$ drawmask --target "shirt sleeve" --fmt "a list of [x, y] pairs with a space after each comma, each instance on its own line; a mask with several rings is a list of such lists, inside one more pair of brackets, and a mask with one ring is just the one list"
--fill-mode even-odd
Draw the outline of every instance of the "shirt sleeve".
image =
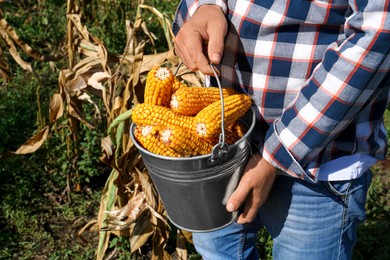
[[390, 30], [389, 1], [381, 0], [372, 1], [368, 0], [350, 0], [351, 15], [347, 18], [344, 27], [345, 38], [333, 44], [326, 50], [321, 63], [317, 65], [309, 79], [305, 82], [296, 98], [289, 106], [285, 108], [280, 119], [276, 120], [266, 134], [263, 149], [263, 157], [275, 166], [283, 171], [295, 176], [316, 181], [316, 173], [305, 172], [305, 168], [326, 146], [335, 137], [348, 126], [366, 104], [375, 97], [377, 93], [387, 86], [389, 81], [384, 85], [385, 79], [389, 77], [390, 67]]
[[189, 0], [181, 0], [177, 8], [177, 9], [172, 26], [173, 32], [176, 36], [181, 26], [187, 21], [188, 21], [198, 8], [203, 5], [218, 5], [226, 15], [228, 9], [227, 6], [227, 0], [197, 0], [193, 1]]

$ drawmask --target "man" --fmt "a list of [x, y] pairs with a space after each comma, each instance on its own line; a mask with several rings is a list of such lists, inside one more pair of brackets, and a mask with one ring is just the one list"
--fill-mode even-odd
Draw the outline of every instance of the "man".
[[173, 27], [176, 36], [175, 51], [187, 67], [211, 75], [210, 62], [218, 64], [222, 86], [230, 86], [250, 95], [255, 103], [257, 125], [254, 140], [258, 146], [258, 153], [251, 156], [237, 189], [231, 196], [226, 207], [229, 212], [243, 207], [242, 212], [235, 223], [219, 230], [192, 234], [196, 249], [206, 259], [259, 259], [255, 246], [258, 228], [264, 225], [273, 238], [273, 259], [350, 259], [355, 242], [357, 225], [365, 219], [364, 207], [367, 190], [371, 181], [370, 167], [378, 160], [384, 159], [387, 151], [387, 139], [383, 121], [383, 115], [388, 103], [390, 80], [390, 0], [308, 0], [200, 1], [183, 1], [179, 4]]

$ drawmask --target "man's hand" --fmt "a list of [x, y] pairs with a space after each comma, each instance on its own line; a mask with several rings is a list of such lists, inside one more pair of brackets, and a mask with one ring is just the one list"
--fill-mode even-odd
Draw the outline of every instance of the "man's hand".
[[258, 155], [251, 156], [245, 168], [243, 176], [241, 179], [237, 188], [229, 199], [226, 207], [229, 212], [236, 210], [244, 203], [245, 206], [242, 214], [237, 218], [237, 223], [244, 224], [253, 221], [259, 209], [265, 201], [276, 177], [276, 168], [269, 163], [257, 154]]
[[199, 70], [203, 73], [209, 75], [214, 75], [210, 67], [210, 63], [219, 64], [223, 53], [224, 44], [224, 40], [227, 30], [227, 19], [219, 6], [211, 5], [204, 5], [199, 7], [189, 21], [185, 23], [176, 36], [174, 43], [176, 53], [187, 67], [193, 71]]

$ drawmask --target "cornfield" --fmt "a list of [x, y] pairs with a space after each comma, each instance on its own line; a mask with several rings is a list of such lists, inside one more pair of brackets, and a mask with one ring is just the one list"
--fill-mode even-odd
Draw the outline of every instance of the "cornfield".
[[[97, 259], [110, 258], [106, 255], [110, 239], [114, 236], [128, 237], [131, 245], [131, 253], [134, 258], [142, 257], [141, 248], [149, 243], [151, 259], [171, 259], [172, 257], [165, 249], [171, 230], [164, 207], [148, 174], [140, 155], [129, 137], [132, 109], [137, 104], [142, 102], [146, 75], [155, 65], [165, 65], [177, 71], [177, 76], [193, 85], [202, 85], [203, 75], [189, 71], [183, 66], [179, 66], [179, 59], [174, 55], [173, 48], [174, 37], [170, 28], [171, 18], [151, 6], [146, 5], [143, 0], [139, 0], [136, 6], [136, 14], [132, 20], [126, 20], [126, 47], [122, 54], [110, 53], [103, 42], [89, 31], [82, 21], [85, 1], [67, 0], [67, 48], [68, 68], [62, 69], [58, 76], [58, 90], [51, 96], [49, 122], [41, 121], [40, 129], [14, 152], [6, 152], [2, 157], [34, 153], [50, 138], [50, 134], [60, 127], [58, 123], [60, 119], [66, 118], [71, 133], [67, 142], [78, 143], [80, 126], [84, 125], [93, 131], [97, 123], [103, 122], [106, 128], [106, 137], [101, 139], [102, 152], [100, 160], [110, 167], [111, 172], [103, 191], [97, 219], [91, 221], [77, 233], [82, 240], [86, 231], [99, 229], [99, 242], [96, 255]], [[49, 61], [57, 58], [40, 54], [23, 41], [2, 16], [0, 8], [0, 34], [14, 60], [24, 69], [37, 77], [30, 63], [23, 58], [26, 55], [36, 60]], [[142, 12], [148, 12], [156, 17], [160, 23], [166, 42], [166, 51], [159, 53], [154, 43], [155, 37], [148, 29], [148, 23], [142, 19]], [[176, 256], [180, 259], [188, 259], [186, 243], [191, 242], [191, 234], [180, 229], [176, 237]], [[0, 75], [5, 81], [7, 78], [8, 66], [4, 60], [0, 58]], [[101, 8], [109, 8], [110, 1], [100, 0], [99, 4]], [[71, 148], [77, 156], [83, 152], [76, 145]], [[125, 11], [132, 1], [120, 1]], [[153, 48], [153, 54], [145, 54], [145, 47]], [[93, 115], [93, 121], [86, 115]], [[73, 169], [77, 172], [77, 166]]]
[[[162, 1], [124, 0], [47, 0], [0, 0], [0, 221], [0, 259], [124, 259], [201, 259], [194, 252], [191, 242], [191, 234], [174, 227], [169, 222], [163, 205], [140, 155], [128, 136], [134, 107], [143, 101], [147, 73], [156, 65], [170, 67], [182, 81], [195, 86], [203, 85], [203, 75], [192, 72], [181, 66], [172, 49], [174, 38], [170, 28], [173, 17], [161, 10], [172, 10], [179, 0]], [[369, 191], [367, 201], [367, 220], [358, 228], [358, 239], [352, 259], [390, 259], [389, 221], [389, 159], [374, 166], [375, 177]], [[263, 228], [258, 235], [257, 245], [262, 259], [272, 259], [272, 239]], [[390, 109], [385, 113], [385, 125], [390, 135]]]

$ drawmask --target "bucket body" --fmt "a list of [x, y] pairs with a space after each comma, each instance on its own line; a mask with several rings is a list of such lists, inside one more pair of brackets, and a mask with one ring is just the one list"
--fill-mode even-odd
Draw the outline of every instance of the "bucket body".
[[150, 175], [167, 211], [168, 217], [173, 224], [179, 228], [192, 232], [202, 232], [215, 230], [223, 227], [233, 222], [238, 217], [238, 212], [228, 212], [225, 207], [228, 199], [237, 186], [247, 161], [250, 151], [250, 136], [255, 124], [255, 118], [254, 111], [251, 109], [239, 120], [248, 127], [247, 133], [233, 145], [229, 145], [227, 156], [221, 161], [210, 163], [211, 154], [206, 155], [182, 158], [169, 157], [154, 154], [146, 150], [138, 144], [133, 135], [135, 124], [131, 124], [130, 133], [131, 137], [134, 143], [139, 150]]

